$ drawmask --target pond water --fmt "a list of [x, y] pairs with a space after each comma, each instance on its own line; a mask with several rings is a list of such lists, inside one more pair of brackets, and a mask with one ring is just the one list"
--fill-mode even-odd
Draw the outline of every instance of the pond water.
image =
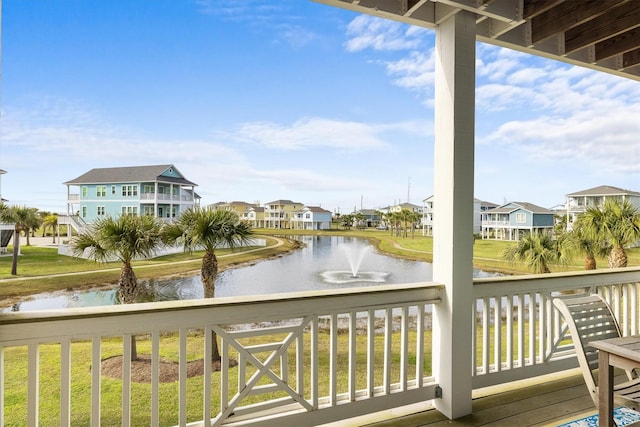
[[[279, 258], [257, 262], [253, 265], [232, 269], [220, 273], [216, 281], [216, 296], [220, 297], [264, 294], [329, 289], [386, 284], [397, 284], [430, 281], [432, 277], [432, 264], [406, 260], [377, 253], [365, 240], [335, 236], [295, 236], [307, 246]], [[0, 311], [24, 311], [106, 305], [116, 304], [116, 289], [73, 291], [65, 291], [35, 295], [30, 299], [15, 304]], [[193, 299], [203, 298], [203, 290], [199, 275], [188, 277], [140, 281], [139, 302]], [[474, 270], [474, 277], [489, 277], [497, 274]]]

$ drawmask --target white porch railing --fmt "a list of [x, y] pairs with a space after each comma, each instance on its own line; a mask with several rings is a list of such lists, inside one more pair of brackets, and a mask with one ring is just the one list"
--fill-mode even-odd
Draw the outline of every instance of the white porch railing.
[[[411, 284], [274, 295], [32, 312], [0, 313], [0, 425], [153, 425], [202, 426], [241, 422], [258, 425], [315, 425], [436, 398], [439, 388], [428, 374], [430, 316], [425, 314], [438, 302], [442, 287], [434, 284]], [[145, 387], [131, 381], [131, 336], [137, 336], [138, 353], [150, 352], [151, 383]], [[223, 368], [218, 374], [207, 362], [199, 379], [188, 379], [187, 366], [192, 359], [211, 360], [212, 331], [218, 334]], [[175, 385], [160, 382], [160, 361], [167, 353], [176, 355], [180, 379]], [[102, 360], [111, 355], [123, 355], [122, 377], [116, 380], [104, 378], [101, 372]], [[44, 383], [60, 384], [52, 394], [40, 395]], [[42, 366], [40, 354], [57, 361], [55, 366]], [[118, 408], [106, 407], [104, 401], [115, 402]], [[227, 368], [232, 360], [237, 361], [237, 367]], [[17, 405], [21, 394], [24, 406]]]
[[577, 366], [569, 334], [559, 313], [551, 303], [553, 298], [564, 293], [599, 293], [610, 303], [625, 335], [640, 333], [640, 267], [624, 269], [588, 271], [527, 276], [478, 279], [474, 280], [475, 316], [474, 332], [476, 364], [473, 371], [473, 387], [477, 388], [559, 371]]
[[[440, 388], [430, 374], [431, 312], [444, 288], [434, 284], [412, 284], [275, 295], [34, 312], [0, 314], [0, 425], [97, 425], [108, 423], [127, 425], [210, 425], [238, 423], [268, 425], [324, 423], [437, 398]], [[475, 388], [541, 375], [577, 366], [566, 329], [550, 299], [566, 292], [598, 292], [610, 302], [625, 334], [640, 334], [640, 267], [626, 269], [483, 279], [474, 280], [474, 345], [476, 362], [471, 369]], [[112, 381], [101, 376], [101, 359], [122, 354], [127, 361], [131, 353], [130, 336], [138, 336], [138, 353], [150, 355], [151, 383], [146, 387], [133, 382], [129, 362], [125, 362], [122, 377]], [[223, 362], [221, 372], [212, 372], [211, 364], [205, 364], [202, 376], [189, 380], [186, 369], [191, 360], [211, 357], [212, 331], [218, 334]], [[176, 384], [160, 383], [160, 358], [175, 353], [180, 376]], [[60, 383], [54, 395], [39, 396], [44, 383]], [[114, 387], [121, 395], [117, 409], [106, 406], [104, 392], [110, 389], [108, 402], [114, 402]], [[42, 366], [40, 355], [54, 353], [57, 367]], [[232, 360], [237, 362], [237, 367], [227, 368]], [[23, 407], [17, 405], [22, 392]]]

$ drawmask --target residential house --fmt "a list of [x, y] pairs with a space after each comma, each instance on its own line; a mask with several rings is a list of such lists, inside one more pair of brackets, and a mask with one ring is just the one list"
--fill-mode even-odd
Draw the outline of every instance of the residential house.
[[260, 206], [250, 206], [245, 209], [241, 216], [241, 220], [248, 222], [252, 227], [257, 228], [265, 228], [265, 208]]
[[218, 202], [207, 206], [211, 209], [218, 210], [229, 210], [235, 212], [241, 219], [246, 211], [250, 208], [260, 206], [256, 203], [249, 203], [241, 201], [232, 201], [230, 202]]
[[375, 227], [380, 225], [381, 219], [381, 213], [379, 210], [371, 209], [361, 209], [355, 212], [356, 215], [361, 214], [364, 218], [362, 222], [361, 226], [366, 227]]
[[332, 212], [320, 207], [314, 206], [305, 206], [299, 211], [293, 213], [290, 223], [292, 229], [305, 230], [322, 230], [331, 228]]
[[394, 205], [389, 207], [389, 212], [393, 213], [396, 212], [400, 212], [403, 210], [408, 210], [413, 212], [420, 213], [422, 214], [423, 210], [423, 207], [421, 206], [410, 203], [399, 203], [401, 204]]
[[633, 206], [640, 208], [640, 192], [623, 189], [611, 186], [604, 185], [566, 195], [566, 199], [565, 212], [567, 216], [567, 229], [571, 230], [574, 222], [580, 214], [585, 212], [589, 208], [601, 208], [607, 200], [612, 200], [627, 201]]
[[304, 207], [304, 204], [298, 202], [294, 202], [290, 200], [281, 200], [283, 199], [265, 203], [264, 219], [266, 228], [272, 228], [287, 229], [291, 228], [291, 219], [294, 213]]
[[[486, 211], [494, 208], [498, 206], [497, 204], [480, 200], [474, 197], [473, 210], [473, 233], [480, 233], [481, 231], [482, 214]], [[434, 201], [434, 197], [433, 195], [423, 200], [424, 205], [423, 210], [422, 222], [423, 236], [433, 235], [433, 223]]]
[[[86, 224], [107, 216], [132, 215], [150, 215], [167, 220], [175, 218], [184, 210], [199, 205], [199, 197], [194, 191], [197, 184], [190, 181], [172, 164], [161, 165], [103, 168], [95, 168], [76, 178], [64, 183], [67, 187], [67, 212], [69, 217], [76, 217]], [[78, 222], [68, 221], [77, 229]]]
[[525, 202], [511, 202], [486, 211], [482, 214], [481, 233], [483, 239], [512, 240], [519, 240], [524, 233], [543, 232], [552, 233], [554, 225], [554, 213], [547, 209]]

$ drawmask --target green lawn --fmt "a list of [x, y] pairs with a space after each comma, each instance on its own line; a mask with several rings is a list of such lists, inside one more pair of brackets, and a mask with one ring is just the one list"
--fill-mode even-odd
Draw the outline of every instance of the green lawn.
[[[5, 348], [5, 406], [12, 409], [5, 413], [5, 426], [24, 426], [26, 421], [27, 369], [27, 347]], [[40, 345], [40, 365], [47, 368], [40, 370], [40, 425], [57, 425], [60, 412], [60, 345]], [[91, 341], [81, 341], [72, 343], [72, 398], [72, 425], [89, 425], [91, 374]], [[101, 406], [102, 426], [120, 426], [122, 381], [103, 376], [101, 382], [102, 402]], [[134, 382], [131, 387], [132, 405], [132, 425], [150, 425], [151, 384]], [[160, 384], [160, 412], [161, 425], [177, 425], [179, 382], [169, 382]], [[189, 422], [202, 419], [203, 375], [188, 379], [187, 384], [187, 405]], [[318, 344], [319, 382], [319, 396], [329, 395], [329, 334], [321, 331]], [[338, 334], [338, 393], [348, 392], [348, 334]], [[365, 335], [358, 335], [356, 339], [356, 378], [357, 390], [366, 388], [367, 344]], [[166, 334], [161, 337], [161, 359], [178, 361], [179, 337], [175, 334]], [[202, 359], [203, 351], [203, 338], [200, 331], [191, 331], [188, 340], [188, 360]], [[383, 335], [378, 335], [375, 344], [375, 383], [382, 386], [383, 358]], [[392, 342], [392, 382], [397, 382], [400, 374], [400, 333], [395, 333]], [[306, 333], [304, 338], [305, 382], [305, 398], [310, 399], [310, 336]], [[122, 346], [121, 339], [102, 340], [102, 359], [121, 354]], [[212, 412], [216, 414], [220, 406], [220, 372], [214, 372], [211, 379], [212, 393]], [[415, 378], [416, 332], [409, 333], [409, 365], [414, 367], [407, 372], [411, 380]], [[424, 375], [431, 375], [431, 331], [425, 331], [425, 360], [423, 368]], [[288, 354], [289, 366], [289, 384], [295, 385], [295, 343]], [[230, 368], [229, 381], [231, 397], [237, 392], [238, 367]], [[138, 337], [138, 354], [150, 354], [151, 343], [147, 337]], [[265, 337], [242, 340], [244, 345], [253, 345], [265, 342]], [[265, 399], [265, 395], [248, 397], [242, 404], [254, 403]], [[284, 393], [274, 393], [266, 397], [272, 398], [285, 397]], [[246, 375], [247, 379], [256, 371], [249, 366]], [[282, 336], [275, 335], [268, 338], [274, 341], [282, 340]], [[269, 355], [256, 353], [258, 359], [263, 360]], [[273, 371], [280, 374], [279, 364]], [[231, 357], [237, 359], [237, 355], [231, 352]], [[259, 384], [267, 384], [263, 379]]]

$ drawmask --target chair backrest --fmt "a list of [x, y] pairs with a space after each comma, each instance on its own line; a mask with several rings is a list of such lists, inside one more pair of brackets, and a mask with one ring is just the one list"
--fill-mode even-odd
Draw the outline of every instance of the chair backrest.
[[587, 386], [596, 406], [598, 397], [596, 384], [597, 376], [594, 372], [598, 367], [598, 351], [589, 345], [589, 342], [597, 340], [620, 337], [621, 335], [619, 326], [608, 304], [597, 294], [586, 296], [571, 296], [554, 298], [553, 304], [562, 314], [571, 334], [577, 357]]

